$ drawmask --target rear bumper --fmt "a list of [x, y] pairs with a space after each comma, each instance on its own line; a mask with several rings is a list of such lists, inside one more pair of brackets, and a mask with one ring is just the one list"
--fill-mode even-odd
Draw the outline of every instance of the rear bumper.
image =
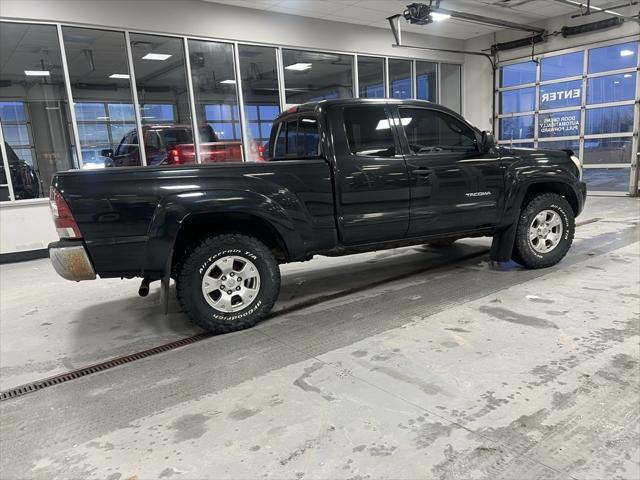
[[96, 274], [87, 253], [86, 249], [81, 241], [64, 240], [49, 244], [49, 254], [53, 267], [60, 276], [70, 281], [92, 280], [96, 278]]

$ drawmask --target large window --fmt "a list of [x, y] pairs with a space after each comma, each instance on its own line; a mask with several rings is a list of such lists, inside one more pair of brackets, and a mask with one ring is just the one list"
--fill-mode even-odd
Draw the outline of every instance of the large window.
[[56, 26], [0, 22], [0, 120], [5, 143], [6, 158], [2, 157], [0, 181], [0, 200], [10, 200], [9, 181], [12, 186], [15, 199], [27, 199], [48, 196], [52, 174], [74, 167], [74, 160], [69, 107], [65, 87], [63, 65]]
[[283, 49], [282, 54], [283, 59], [286, 100], [286, 104], [298, 104], [310, 101], [326, 99], [349, 98], [353, 97], [353, 56], [341, 54], [312, 52], [296, 50]]
[[[191, 163], [195, 161], [193, 138], [181, 138], [185, 143], [159, 142], [155, 130], [162, 129], [163, 133], [160, 138], [172, 138], [169, 132], [171, 124], [182, 130], [191, 130], [192, 120], [189, 104], [183, 41], [179, 38], [140, 34], [131, 34], [131, 49], [142, 128], [144, 151], [147, 166]], [[132, 148], [126, 155], [113, 157], [115, 166], [140, 165], [142, 160], [138, 149]], [[173, 155], [171, 150], [178, 150], [179, 155]]]
[[462, 89], [461, 66], [452, 64], [441, 64], [441, 96], [440, 103], [456, 112], [461, 113], [462, 109], [462, 97], [461, 95]]
[[[605, 190], [637, 192], [637, 178], [630, 178], [631, 164], [637, 161], [633, 152], [638, 150], [638, 106], [636, 102], [638, 78], [638, 41], [607, 45], [564, 53], [554, 53], [541, 56], [538, 63], [530, 61], [501, 66], [497, 96], [499, 111], [497, 122], [500, 143], [516, 145], [532, 144], [540, 148], [554, 148], [571, 149], [582, 159], [585, 179], [591, 192]], [[626, 183], [621, 179], [626, 175]]]
[[362, 56], [358, 56], [358, 66], [359, 96], [362, 98], [385, 98], [384, 79], [384, 58]]
[[191, 74], [195, 103], [196, 122], [199, 132], [205, 130], [210, 133], [204, 138], [199, 138], [201, 161], [205, 163], [230, 162], [242, 161], [242, 151], [241, 142], [242, 138], [233, 55], [233, 48], [231, 44], [196, 40], [188, 40]]
[[267, 147], [273, 121], [280, 112], [280, 100], [278, 84], [276, 49], [271, 47], [239, 45], [239, 59], [242, 83], [245, 117], [250, 147], [248, 160], [261, 160]]
[[399, 59], [388, 59], [389, 83], [389, 97], [394, 98], [404, 99], [412, 97], [412, 82], [411, 61]]
[[419, 99], [435, 102], [437, 101], [437, 64], [429, 62], [416, 61], [416, 97]]
[[[54, 173], [72, 168], [90, 169], [126, 166], [168, 166], [201, 163], [265, 160], [272, 124], [283, 108], [310, 101], [345, 98], [415, 98], [441, 102], [455, 110], [461, 110], [461, 66], [406, 58], [391, 58], [377, 55], [311, 51], [275, 46], [246, 45], [228, 41], [61, 24], [35, 24], [7, 20], [0, 23], [0, 129], [4, 141], [0, 163], [0, 201], [46, 197]], [[611, 78], [590, 84], [590, 91], [606, 105], [610, 98], [627, 99], [634, 86], [622, 72], [612, 72]], [[300, 141], [306, 156], [317, 141], [309, 119], [296, 125], [294, 142]], [[394, 147], [387, 145], [380, 149], [358, 150], [363, 155], [387, 155]], [[527, 109], [512, 94], [510, 111]], [[526, 128], [520, 133], [526, 141], [532, 141]], [[287, 142], [287, 128], [277, 141]], [[375, 137], [391, 134], [388, 126]]]
[[83, 168], [101, 168], [109, 163], [114, 151], [125, 136], [136, 128], [136, 123], [130, 85], [130, 74], [128, 66], [125, 35], [121, 32], [70, 27], [62, 28], [80, 142]]

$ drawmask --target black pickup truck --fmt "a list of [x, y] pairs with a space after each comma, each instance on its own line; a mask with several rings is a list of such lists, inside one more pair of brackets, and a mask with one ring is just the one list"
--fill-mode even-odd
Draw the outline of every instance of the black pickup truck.
[[586, 196], [579, 159], [570, 151], [499, 148], [490, 134], [477, 130], [455, 113], [439, 105], [421, 101], [371, 100], [331, 100], [304, 104], [282, 113], [273, 124], [266, 162], [213, 165], [107, 169], [99, 171], [70, 171], [56, 174], [51, 191], [51, 205], [60, 240], [49, 246], [51, 259], [59, 275], [75, 281], [103, 277], [142, 277], [141, 295], [148, 291], [149, 281], [161, 280], [165, 288], [172, 277], [176, 282], [178, 299], [185, 312], [198, 324], [212, 332], [228, 332], [252, 326], [270, 311], [280, 291], [279, 263], [309, 260], [315, 255], [341, 255], [422, 243], [446, 244], [463, 237], [493, 236], [491, 259], [497, 261], [513, 260], [529, 268], [549, 267], [563, 259], [573, 240], [576, 216], [582, 211]]

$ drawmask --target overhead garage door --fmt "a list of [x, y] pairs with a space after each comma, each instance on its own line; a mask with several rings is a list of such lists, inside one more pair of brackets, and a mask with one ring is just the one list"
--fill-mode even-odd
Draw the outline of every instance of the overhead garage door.
[[640, 96], [639, 63], [639, 42], [633, 41], [549, 53], [536, 57], [536, 61], [522, 60], [501, 64], [496, 91], [498, 110], [496, 129], [500, 143], [523, 147], [573, 149], [584, 164], [584, 178], [591, 193], [604, 192], [634, 193], [638, 191], [637, 164], [639, 114], [637, 101]]

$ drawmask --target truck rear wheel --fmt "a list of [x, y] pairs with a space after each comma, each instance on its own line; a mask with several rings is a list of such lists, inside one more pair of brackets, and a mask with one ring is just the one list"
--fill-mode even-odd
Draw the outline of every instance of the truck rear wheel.
[[253, 326], [268, 314], [276, 301], [280, 287], [280, 272], [277, 262], [268, 248], [255, 238], [240, 234], [225, 234], [208, 238], [190, 252], [182, 266], [177, 283], [177, 293], [179, 301], [185, 312], [196, 324], [213, 333], [224, 333], [243, 329]]
[[517, 229], [513, 255], [513, 260], [528, 268], [545, 268], [556, 264], [566, 255], [573, 241], [575, 230], [575, 221], [573, 211], [569, 204], [562, 196], [552, 193], [544, 193], [531, 198], [521, 212]]

